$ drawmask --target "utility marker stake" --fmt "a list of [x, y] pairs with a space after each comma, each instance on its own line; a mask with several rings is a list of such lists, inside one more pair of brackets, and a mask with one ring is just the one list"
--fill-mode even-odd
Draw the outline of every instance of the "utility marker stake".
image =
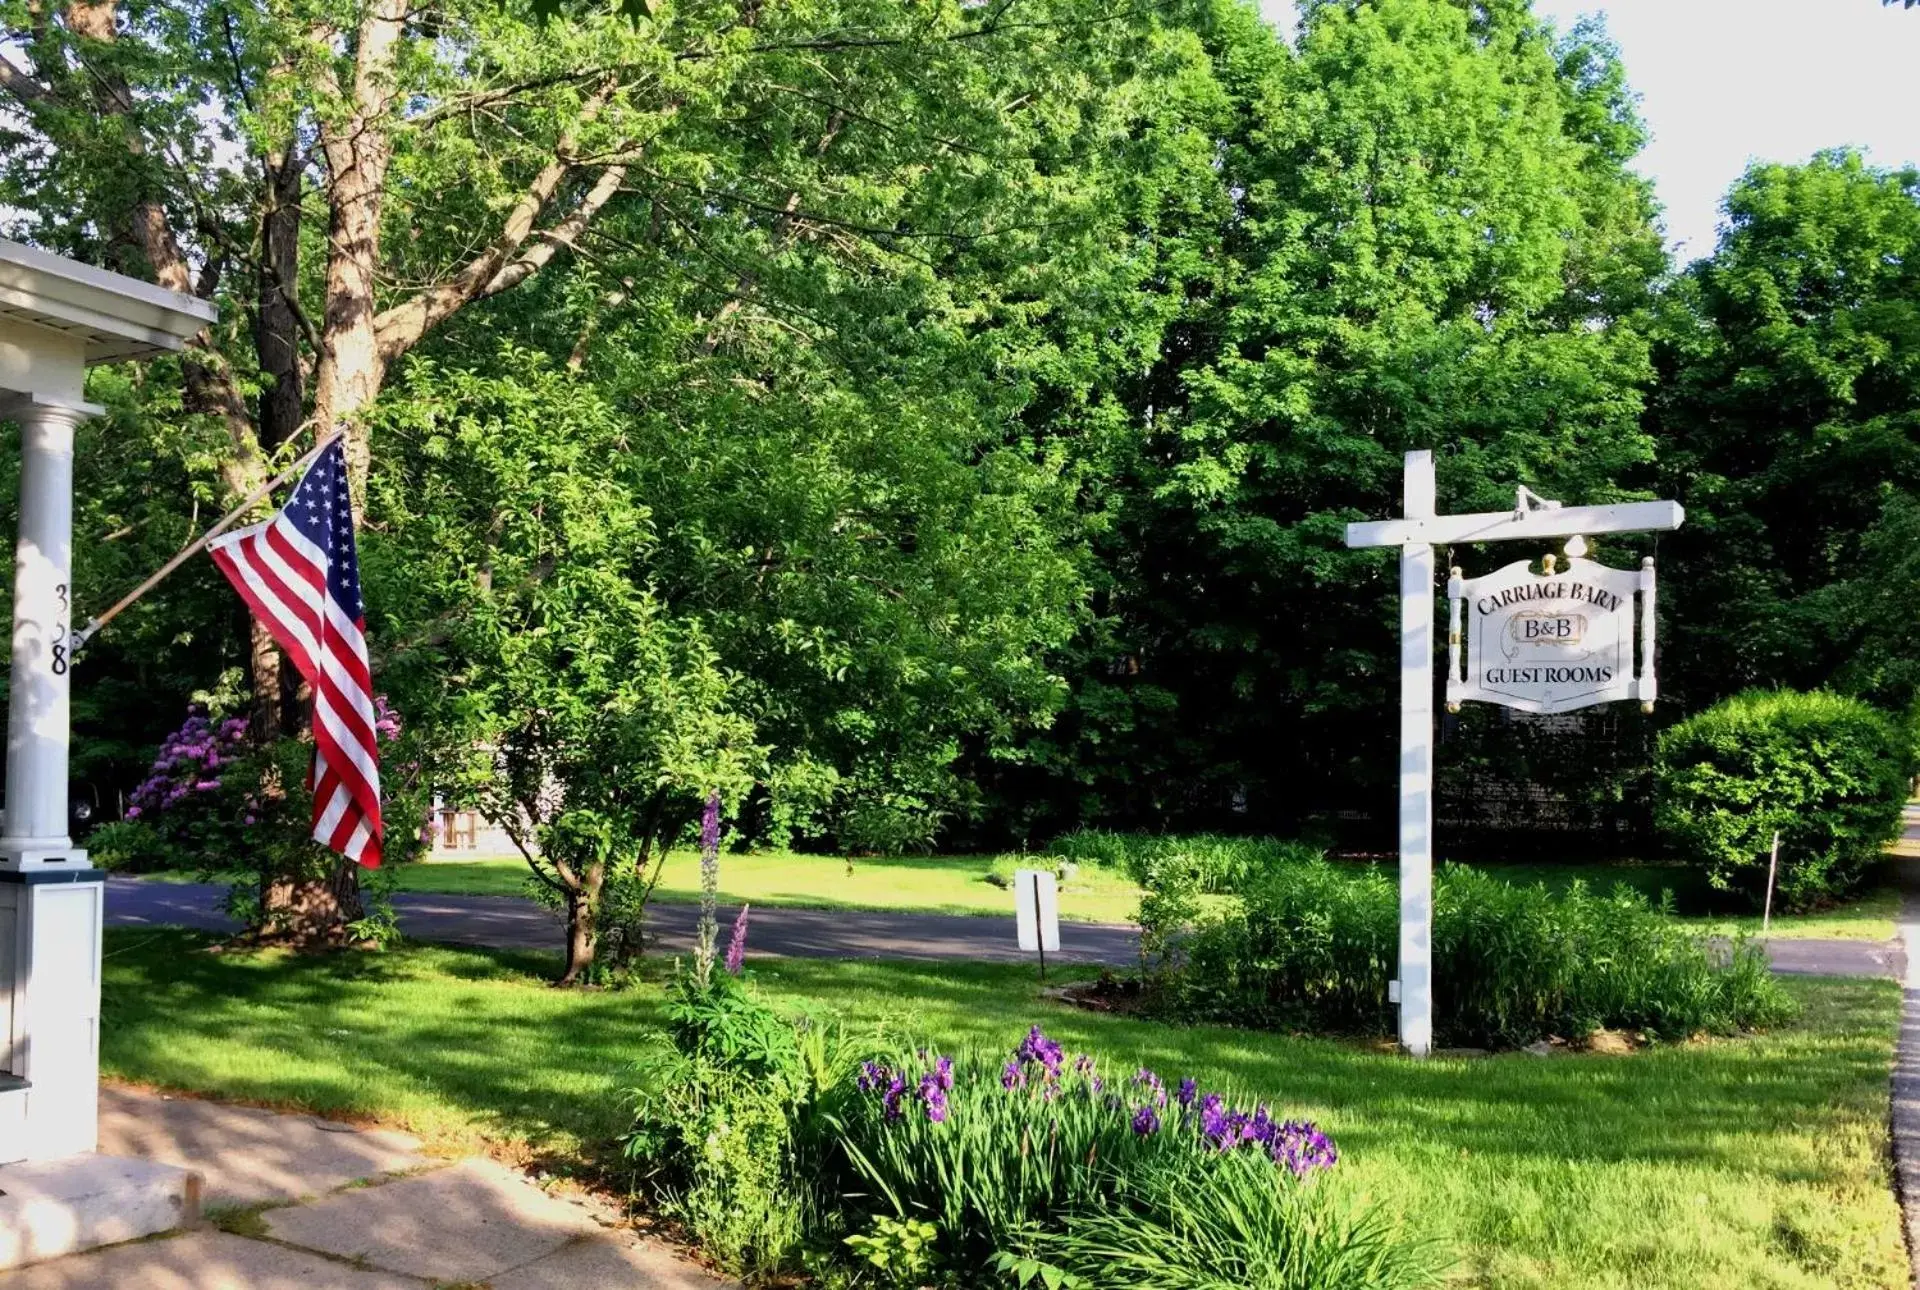
[[1777, 828], [1773, 833], [1767, 884], [1763, 908], [1763, 940], [1770, 935], [1770, 914], [1776, 878], [1780, 836]]

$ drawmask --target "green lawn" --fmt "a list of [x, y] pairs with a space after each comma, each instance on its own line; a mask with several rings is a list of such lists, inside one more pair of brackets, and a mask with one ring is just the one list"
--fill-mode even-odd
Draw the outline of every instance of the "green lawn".
[[[1014, 904], [1011, 892], [985, 881], [993, 856], [892, 857], [848, 862], [844, 858], [783, 852], [722, 856], [720, 870], [723, 899], [763, 905], [855, 910], [887, 910], [970, 915], [1012, 915]], [[395, 868], [400, 890], [446, 894], [521, 894], [529, 870], [518, 858], [423, 862]], [[1123, 923], [1131, 920], [1139, 898], [1139, 887], [1117, 874], [1083, 867], [1060, 891], [1060, 915], [1067, 921]], [[697, 903], [700, 897], [698, 855], [694, 851], [670, 854], [654, 898], [671, 903]]]
[[[945, 1044], [968, 1039], [1009, 1046], [1032, 1020], [1121, 1070], [1138, 1062], [1234, 1083], [1324, 1123], [1343, 1149], [1345, 1181], [1455, 1251], [1459, 1286], [1703, 1290], [1906, 1286], [1905, 1259], [1887, 1169], [1887, 1090], [1900, 992], [1889, 982], [1792, 980], [1806, 1020], [1780, 1035], [1653, 1050], [1630, 1056], [1411, 1061], [1353, 1044], [1202, 1027], [1173, 1028], [1081, 1012], [1041, 1000], [1026, 968], [769, 960], [754, 965], [758, 982], [778, 1003], [829, 1009], [860, 1025], [888, 1023]], [[105, 1070], [123, 1079], [399, 1124], [446, 1145], [510, 1141], [551, 1159], [600, 1150], [621, 1122], [616, 1098], [660, 997], [651, 983], [621, 992], [555, 992], [544, 983], [553, 963], [542, 956], [417, 947], [386, 953], [303, 959], [278, 952], [197, 953], [206, 940], [178, 931], [110, 931], [102, 1038]]]

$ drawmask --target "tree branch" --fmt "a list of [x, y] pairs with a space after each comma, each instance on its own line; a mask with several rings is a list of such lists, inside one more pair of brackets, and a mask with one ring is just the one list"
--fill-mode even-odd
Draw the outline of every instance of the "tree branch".
[[[593, 119], [610, 99], [617, 85], [608, 79], [584, 102], [578, 121], [562, 133], [551, 158], [545, 163], [509, 212], [497, 237], [481, 252], [446, 280], [420, 291], [381, 313], [375, 321], [375, 331], [383, 363], [392, 363], [429, 331], [468, 303], [486, 294], [511, 257], [528, 239], [541, 212], [576, 162], [577, 126]], [[514, 280], [523, 280], [537, 264]], [[551, 249], [539, 263], [551, 258]]]
[[503, 267], [479, 294], [481, 298], [490, 297], [515, 287], [548, 263], [559, 250], [571, 247], [597, 214], [621, 189], [627, 170], [626, 164], [607, 166], [598, 179], [571, 214], [557, 225], [536, 235], [538, 242], [515, 260]]

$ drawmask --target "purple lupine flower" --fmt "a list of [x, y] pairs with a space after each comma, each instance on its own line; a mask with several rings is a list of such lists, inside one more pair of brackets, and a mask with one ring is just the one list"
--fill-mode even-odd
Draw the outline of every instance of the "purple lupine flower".
[[750, 904], [743, 904], [735, 920], [725, 958], [725, 967], [730, 975], [739, 976], [742, 970], [748, 923]]
[[1154, 1108], [1150, 1105], [1142, 1105], [1132, 1118], [1131, 1127], [1137, 1136], [1148, 1136], [1158, 1131], [1160, 1127], [1160, 1120]]
[[717, 853], [719, 842], [720, 816], [720, 799], [718, 791], [711, 791], [708, 796], [703, 809], [701, 828], [700, 843], [703, 854]]
[[1177, 1102], [1184, 1108], [1191, 1108], [1198, 1095], [1196, 1082], [1192, 1077], [1182, 1078], [1179, 1084], [1176, 1095]]
[[716, 955], [717, 929], [716, 909], [719, 869], [718, 847], [719, 837], [720, 799], [717, 791], [710, 791], [703, 809], [700, 837], [701, 852], [700, 869], [701, 889], [694, 955], [694, 973], [696, 981], [703, 989], [708, 985]]

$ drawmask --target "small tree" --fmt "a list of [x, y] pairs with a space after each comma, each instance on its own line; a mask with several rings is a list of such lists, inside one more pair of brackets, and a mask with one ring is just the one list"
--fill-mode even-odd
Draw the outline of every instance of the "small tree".
[[481, 809], [510, 835], [536, 877], [560, 899], [567, 927], [567, 963], [559, 984], [573, 984], [595, 963], [603, 895], [610, 877], [639, 880], [649, 894], [667, 846], [699, 808], [703, 787], [718, 784], [736, 800], [753, 781], [752, 725], [729, 710], [730, 685], [698, 632], [667, 617], [643, 589], [615, 589], [606, 602], [588, 605], [569, 595], [564, 620], [510, 636], [487, 692], [494, 724], [493, 773], [480, 782]]
[[640, 884], [621, 893], [624, 907], [643, 907], [665, 846], [682, 833], [711, 791], [737, 803], [766, 764], [752, 721], [741, 714], [736, 680], [723, 669], [699, 624], [667, 603], [649, 580], [656, 544], [649, 512], [632, 488], [632, 459], [619, 415], [588, 380], [509, 351], [500, 377], [421, 369], [389, 426], [399, 444], [416, 446], [408, 467], [379, 473], [373, 512], [395, 522], [369, 539], [368, 576], [399, 628], [383, 674], [403, 690], [447, 759], [439, 782], [460, 792], [513, 839], [539, 885], [562, 909], [568, 930], [564, 985], [578, 981], [596, 963], [609, 884]]

